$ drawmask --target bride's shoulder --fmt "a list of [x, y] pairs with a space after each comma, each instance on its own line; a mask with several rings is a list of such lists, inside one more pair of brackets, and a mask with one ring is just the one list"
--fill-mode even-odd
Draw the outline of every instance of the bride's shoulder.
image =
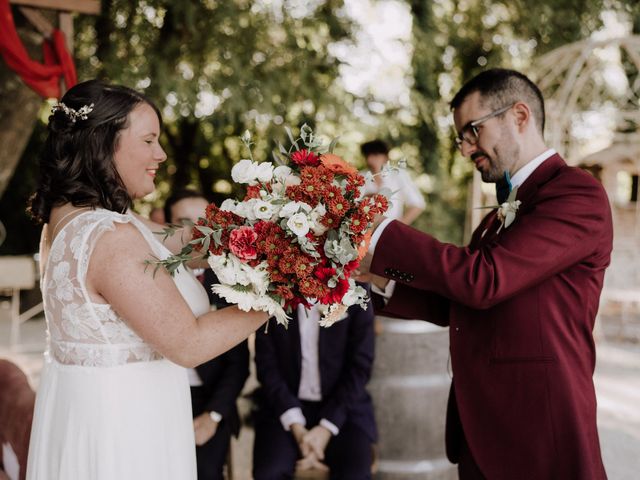
[[142, 248], [148, 249], [148, 245], [146, 240], [139, 227], [131, 216], [127, 214], [121, 214], [105, 210], [103, 211], [97, 211], [92, 225], [95, 232], [95, 245], [94, 250], [99, 251], [109, 251], [114, 250], [126, 256], [137, 251]]

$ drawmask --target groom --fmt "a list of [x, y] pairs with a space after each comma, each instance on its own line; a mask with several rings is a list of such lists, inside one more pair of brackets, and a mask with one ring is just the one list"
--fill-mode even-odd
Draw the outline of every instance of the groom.
[[592, 334], [606, 267], [609, 263], [612, 246], [611, 213], [607, 197], [599, 182], [584, 171], [568, 166], [555, 151], [544, 146], [544, 102], [538, 87], [517, 71], [494, 69], [482, 72], [462, 87], [451, 103], [461, 154], [471, 158], [485, 182], [497, 183], [500, 204], [510, 193], [509, 206], [516, 218], [505, 222], [503, 209], [490, 212], [475, 231], [467, 248], [444, 244], [397, 221], [385, 221], [375, 230], [369, 251], [373, 253], [370, 269], [379, 288], [385, 289], [384, 313], [405, 318], [420, 318], [450, 328], [450, 346], [453, 377], [447, 415], [446, 441], [448, 458], [458, 465], [460, 479], [605, 479], [596, 424], [596, 401], [592, 377], [595, 363], [595, 348]]

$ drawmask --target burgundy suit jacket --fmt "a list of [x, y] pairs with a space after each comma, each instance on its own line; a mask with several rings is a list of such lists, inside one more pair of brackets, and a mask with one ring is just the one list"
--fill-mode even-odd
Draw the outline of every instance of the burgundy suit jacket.
[[609, 263], [612, 246], [611, 211], [605, 191], [597, 180], [577, 168], [570, 167], [556, 154], [542, 163], [520, 187], [516, 198], [522, 202], [514, 223], [498, 232], [500, 223], [495, 211], [488, 214], [473, 235], [468, 248], [441, 243], [434, 238], [395, 221], [388, 225], [378, 242], [370, 271], [398, 282], [384, 313], [404, 318], [420, 318], [450, 328], [450, 345], [453, 379], [447, 419], [447, 455], [455, 464], [458, 458], [462, 428], [473, 457], [485, 476], [490, 480], [605, 479], [596, 424], [596, 400], [592, 377], [595, 364], [595, 348], [592, 334], [606, 267]]

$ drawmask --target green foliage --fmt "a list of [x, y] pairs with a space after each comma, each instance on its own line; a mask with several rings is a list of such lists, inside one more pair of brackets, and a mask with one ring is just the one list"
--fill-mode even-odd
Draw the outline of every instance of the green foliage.
[[[436, 185], [435, 194], [429, 194], [427, 211], [419, 221], [418, 226], [435, 233], [441, 238], [461, 244], [467, 203], [467, 187], [472, 175], [471, 163], [458, 153], [453, 144], [454, 133], [448, 102], [465, 81], [486, 68], [498, 66], [526, 71], [536, 56], [565, 44], [585, 38], [602, 24], [600, 14], [603, 8], [625, 8], [622, 4], [600, 0], [513, 0], [509, 1], [491, 0], [410, 0], [413, 22], [414, 53], [413, 64], [415, 88], [416, 122], [400, 127], [399, 140], [417, 142], [424, 170], [432, 175]], [[411, 141], [412, 131], [416, 133]]]
[[[125, 1], [103, 0], [103, 11], [99, 19], [83, 18], [78, 29], [78, 56], [82, 78], [100, 77], [140, 88], [159, 105], [165, 117], [165, 144], [168, 150], [167, 175], [161, 176], [163, 195], [170, 189], [194, 185], [210, 196], [215, 192], [229, 194], [230, 183], [216, 181], [229, 178], [230, 167], [244, 155], [239, 137], [248, 128], [261, 139], [272, 137], [281, 124], [299, 125], [304, 122], [336, 121], [347, 112], [335, 98], [341, 94], [334, 85], [339, 61], [329, 55], [327, 45], [348, 36], [350, 24], [336, 13], [342, 5], [342, 1], [328, 1], [313, 11], [294, 16], [290, 11], [265, 4], [241, 0], [218, 2]], [[269, 151], [275, 147], [262, 140], [255, 147], [261, 158], [270, 158]]]
[[[586, 37], [601, 25], [601, 9], [612, 9], [628, 13], [634, 22], [634, 32], [640, 32], [640, 2], [616, 0], [406, 0], [413, 18], [413, 79], [410, 108], [388, 107], [376, 126], [364, 125], [352, 112], [373, 99], [357, 99], [341, 90], [337, 82], [339, 61], [328, 52], [330, 43], [352, 38], [352, 26], [342, 12], [343, 0], [328, 0], [313, 8], [302, 2], [282, 2], [299, 6], [291, 9], [271, 5], [276, 2], [242, 0], [177, 2], [168, 0], [103, 0], [101, 15], [76, 17], [75, 56], [80, 80], [97, 77], [142, 90], [159, 105], [164, 117], [163, 143], [170, 158], [158, 177], [158, 191], [152, 201], [158, 205], [171, 190], [193, 185], [215, 201], [239, 192], [229, 179], [232, 165], [247, 154], [240, 137], [248, 128], [254, 135], [252, 148], [257, 160], [268, 160], [277, 146], [266, 139], [284, 139], [282, 125], [310, 124], [318, 134], [331, 138], [353, 130], [380, 135], [406, 157], [411, 168], [429, 175], [433, 187], [427, 194], [427, 210], [415, 225], [447, 241], [462, 243], [467, 203], [467, 186], [472, 174], [472, 165], [455, 150], [449, 101], [464, 81], [488, 66], [503, 66], [526, 70], [534, 58], [564, 44]], [[27, 198], [34, 189], [36, 159], [43, 137], [44, 125], [39, 123], [0, 206], [10, 234], [0, 253], [28, 253], [36, 250], [38, 233], [23, 213]], [[357, 143], [342, 140], [338, 152], [346, 158], [357, 151]]]

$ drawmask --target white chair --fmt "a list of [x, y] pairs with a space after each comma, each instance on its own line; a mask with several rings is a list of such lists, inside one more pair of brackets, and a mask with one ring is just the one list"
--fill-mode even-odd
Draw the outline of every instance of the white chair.
[[0, 256], [0, 291], [11, 297], [10, 318], [11, 318], [10, 345], [11, 350], [17, 350], [20, 343], [20, 325], [29, 319], [37, 315], [43, 311], [43, 306], [42, 302], [36, 305], [24, 312], [20, 314], [20, 290], [28, 290], [33, 289], [36, 285], [36, 265], [34, 259], [29, 256]]

